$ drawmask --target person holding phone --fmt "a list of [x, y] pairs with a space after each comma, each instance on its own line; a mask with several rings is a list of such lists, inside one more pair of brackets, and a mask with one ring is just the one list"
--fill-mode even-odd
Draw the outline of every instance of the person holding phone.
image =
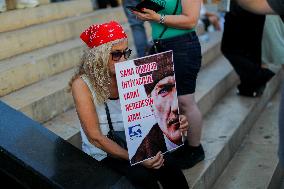
[[199, 19], [201, 3], [202, 0], [151, 0], [164, 8], [164, 9], [157, 12], [150, 9], [144, 8], [140, 9], [144, 12], [132, 11], [140, 20], [146, 21], [150, 21], [152, 29], [152, 38], [161, 45], [159, 45], [162, 51], [173, 50], [174, 66], [176, 79], [178, 100], [179, 102], [180, 113], [185, 115], [189, 121], [190, 129], [187, 134], [187, 140], [185, 141], [185, 145], [174, 152], [172, 154], [180, 168], [184, 169], [192, 167], [200, 161], [204, 160], [205, 156], [203, 148], [200, 142], [201, 138], [202, 124], [202, 116], [194, 97], [197, 76], [201, 66], [201, 49], [198, 37], [196, 34], [195, 29]]

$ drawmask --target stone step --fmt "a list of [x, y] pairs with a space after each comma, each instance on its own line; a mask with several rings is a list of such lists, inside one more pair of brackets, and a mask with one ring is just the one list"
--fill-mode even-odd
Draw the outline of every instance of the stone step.
[[192, 168], [184, 171], [184, 173], [190, 184], [190, 188], [195, 189], [211, 189], [216, 180], [223, 171], [230, 160], [247, 134], [254, 122], [258, 117], [261, 111], [271, 97], [278, 88], [281, 73], [279, 68], [275, 68], [274, 70], [277, 74], [267, 85], [265, 92], [261, 97], [255, 98], [243, 97], [236, 95], [236, 88], [232, 89], [222, 98], [218, 102], [207, 114], [204, 118], [204, 126], [202, 136], [202, 143], [204, 147], [206, 156], [204, 161]]
[[[207, 33], [209, 40], [206, 42], [201, 42], [202, 58], [202, 67], [204, 67], [213, 60], [218, 57], [222, 54], [220, 50], [221, 45], [221, 41], [223, 32], [220, 32], [216, 31], [218, 32], [213, 32]], [[206, 31], [200, 31], [199, 35], [204, 33]], [[208, 49], [213, 49], [209, 51]]]
[[[82, 52], [85, 46], [79, 38], [69, 40], [53, 45], [35, 50], [31, 52], [16, 56], [12, 58], [7, 59], [0, 61], [0, 80], [2, 84], [0, 87], [0, 97], [4, 96], [12, 92], [34, 83], [47, 78], [55, 74], [62, 72], [75, 66], [79, 64]], [[126, 25], [125, 29], [128, 34], [129, 38], [129, 46], [132, 47], [132, 37], [130, 29]], [[133, 51], [133, 56], [136, 56], [136, 51]]]
[[[8, 94], [21, 88], [39, 81], [48, 77], [66, 70], [71, 68], [78, 64], [80, 60], [81, 53], [83, 49], [83, 44], [79, 38], [77, 38], [39, 49], [37, 50], [0, 61], [0, 82], [2, 83], [0, 87], [0, 97]], [[203, 61], [203, 65], [205, 65], [213, 59], [220, 54], [220, 48], [221, 32], [210, 33], [210, 42], [202, 44]], [[133, 41], [130, 29], [126, 24], [125, 29], [128, 34], [129, 38], [129, 43], [131, 47], [132, 45]], [[150, 36], [150, 27], [147, 23], [146, 28], [148, 29], [148, 33]], [[136, 56], [136, 52], [134, 49], [132, 58]]]
[[127, 23], [127, 20], [121, 7], [107, 9], [94, 11], [94, 12], [78, 16], [71, 17], [60, 20], [54, 21], [17, 30], [9, 32], [5, 32], [0, 34], [0, 41], [1, 45], [0, 54], [0, 60], [14, 56], [23, 53], [30, 52], [30, 51], [44, 47], [71, 39], [77, 38], [83, 30], [92, 24], [106, 22], [110, 20], [116, 20], [123, 24]]
[[233, 69], [226, 59], [222, 56], [221, 56], [215, 60], [211, 63], [205, 68], [201, 70], [198, 76], [196, 87], [195, 97], [198, 104], [198, 106], [203, 115], [207, 114], [207, 113], [214, 105], [231, 87], [235, 85], [238, 80], [237, 76], [234, 71]]
[[[236, 81], [236, 77], [233, 71], [231, 66], [221, 57], [221, 58], [214, 60], [216, 61], [211, 61], [212, 63], [200, 71], [199, 78], [197, 82], [197, 91], [196, 93], [198, 104], [205, 104], [206, 101], [208, 107], [213, 106], [214, 102], [220, 98], [231, 86]], [[45, 123], [44, 125], [49, 129], [64, 139], [68, 141], [75, 146], [79, 148], [81, 147], [81, 142], [79, 130], [80, 123], [76, 114], [75, 108], [68, 111]], [[201, 108], [202, 114], [208, 108]]]
[[39, 4], [42, 5], [48, 4], [51, 3], [50, 0], [38, 0]]
[[17, 9], [13, 11], [8, 11], [0, 14], [0, 24], [1, 22], [0, 32], [4, 32], [18, 29], [26, 27], [32, 25], [45, 23], [51, 21], [73, 16], [77, 16], [81, 14], [87, 13], [92, 11], [92, 5], [90, 0], [82, 0], [78, 1], [67, 1], [55, 3], [52, 3], [44, 5], [41, 3], [38, 7], [23, 9]]
[[71, 69], [41, 81], [10, 94], [0, 98], [5, 103], [22, 112], [34, 120], [39, 122], [43, 122], [50, 119], [55, 116], [70, 109], [73, 105], [73, 100], [71, 94], [67, 92], [68, 87], [68, 83], [75, 71], [75, 69]]
[[0, 82], [2, 83], [0, 87], [0, 97], [5, 95], [46, 78], [64, 71], [73, 67], [79, 63], [83, 46], [79, 39], [75, 39], [73, 40], [68, 40], [68, 41], [37, 50], [30, 53], [26, 53], [23, 55], [17, 56], [7, 60], [0, 61]]
[[254, 188], [261, 188], [265, 189], [268, 188], [270, 181], [275, 170], [277, 166], [278, 160], [277, 154], [278, 142], [278, 116], [280, 97], [280, 90], [274, 95], [274, 96], [268, 103], [262, 112], [253, 126], [250, 132], [243, 142], [240, 147], [235, 154], [233, 158], [229, 163], [224, 171], [215, 184], [213, 189], [219, 189], [224, 188], [237, 189], [241, 188], [245, 189]]

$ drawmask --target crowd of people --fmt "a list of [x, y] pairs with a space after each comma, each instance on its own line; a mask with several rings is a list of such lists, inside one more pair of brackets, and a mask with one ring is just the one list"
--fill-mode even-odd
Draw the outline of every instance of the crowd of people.
[[[203, 23], [207, 32], [210, 25], [217, 31], [221, 30], [220, 18], [218, 14], [206, 11], [201, 1], [167, 0], [164, 5], [164, 9], [158, 12], [145, 8], [140, 11], [127, 9], [128, 6], [134, 6], [140, 2], [139, 0], [123, 0], [123, 7], [131, 28], [138, 57], [144, 57], [148, 41], [144, 25], [145, 20], [150, 22], [152, 30], [152, 40], [159, 45], [159, 52], [173, 50], [174, 71], [162, 69], [164, 74], [156, 74], [161, 76], [155, 84], [145, 88], [147, 95], [159, 99], [159, 93], [153, 91], [163, 90], [164, 85], [159, 82], [167, 83], [167, 91], [162, 101], [157, 100], [151, 108], [158, 120], [144, 139], [131, 160], [129, 158], [127, 150], [107, 137], [108, 125], [101, 120], [106, 116], [104, 103], [107, 103], [111, 113], [110, 116], [115, 129], [123, 131], [122, 118], [119, 101], [119, 95], [114, 68], [115, 62], [122, 62], [128, 59], [131, 52], [128, 48], [127, 37], [121, 26], [115, 22], [93, 25], [82, 33], [81, 37], [88, 47], [83, 56], [78, 73], [72, 79], [70, 84], [77, 112], [81, 122], [81, 131], [83, 142], [83, 150], [95, 158], [128, 178], [135, 187], [150, 188], [159, 188], [158, 181], [165, 188], [174, 188], [179, 183], [179, 188], [189, 188], [181, 169], [192, 167], [205, 158], [205, 153], [201, 144], [202, 122], [202, 117], [194, 97], [197, 76], [201, 66], [202, 55], [199, 40], [195, 29], [200, 18]], [[231, 9], [225, 16], [224, 31], [221, 50], [232, 65], [239, 76], [238, 94], [243, 96], [256, 97], [261, 96], [268, 81], [273, 77], [274, 73], [262, 65], [262, 39], [265, 20], [265, 16], [255, 14], [245, 10], [235, 2], [232, 2]], [[180, 127], [176, 130], [170, 130], [166, 123], [170, 116], [176, 117], [179, 113]], [[168, 145], [178, 145], [185, 144], [170, 153], [162, 155]], [[139, 161], [149, 155], [155, 157], [131, 167], [128, 161]], [[178, 103], [166, 103], [176, 94], [178, 98]], [[175, 186], [168, 182], [169, 176], [175, 176]], [[179, 137], [186, 131], [186, 140], [182, 143]], [[151, 151], [144, 150], [151, 144], [156, 147]], [[153, 139], [165, 142], [157, 144]], [[158, 4], [162, 1], [152, 0]], [[115, 32], [108, 35], [109, 30]], [[108, 30], [100, 29], [106, 26]], [[101, 36], [116, 36], [111, 38]], [[172, 131], [176, 134], [167, 134]]]
[[[240, 82], [237, 87], [239, 96], [257, 97], [262, 95], [267, 83], [275, 74], [262, 64], [276, 62], [284, 65], [283, 51], [284, 47], [284, 23], [279, 16], [266, 17], [260, 14], [272, 13], [284, 14], [283, 1], [271, 0], [256, 0], [258, 4], [251, 4], [246, 0], [232, 1], [231, 10], [226, 13], [224, 27], [220, 22], [220, 15], [206, 10], [201, 0], [192, 1], [180, 0], [151, 0], [164, 7], [162, 11], [156, 12], [150, 9], [144, 8], [140, 11], [132, 10], [126, 7], [137, 5], [141, 0], [123, 0], [122, 5], [132, 31], [137, 57], [145, 56], [148, 43], [144, 22], [149, 22], [152, 30], [151, 38], [159, 47], [158, 52], [173, 51], [174, 70], [164, 67], [153, 72], [156, 82], [145, 86], [146, 96], [156, 99], [151, 107], [157, 121], [142, 142], [131, 160], [126, 149], [107, 136], [111, 125], [115, 131], [124, 131], [115, 68], [114, 64], [126, 61], [130, 56], [132, 51], [128, 46], [128, 37], [122, 26], [115, 21], [90, 25], [80, 36], [86, 46], [78, 70], [69, 83], [78, 116], [81, 124], [82, 150], [106, 166], [111, 168], [127, 178], [135, 188], [160, 188], [159, 183], [164, 188], [189, 188], [186, 178], [181, 170], [191, 168], [205, 159], [205, 152], [201, 143], [203, 119], [195, 99], [196, 82], [201, 66], [202, 57], [200, 44], [196, 29], [198, 22], [202, 22], [207, 32], [210, 25], [217, 31], [224, 29], [222, 40], [221, 50], [239, 76]], [[283, 163], [284, 124], [283, 117], [279, 115], [280, 141], [279, 153]], [[34, 7], [38, 5], [37, 0], [17, 0], [17, 8]], [[116, 0], [97, 0], [98, 8], [115, 7], [119, 5]], [[134, 166], [130, 166], [130, 161], [141, 161], [146, 154], [154, 157]], [[168, 145], [182, 146], [164, 155]], [[0, 12], [6, 11], [5, 0], [0, 0]], [[283, 91], [280, 111], [280, 115], [284, 112], [284, 91]], [[144, 150], [148, 144], [155, 145], [155, 149], [151, 151]], [[153, 139], [163, 142], [156, 145]], [[172, 99], [177, 96], [178, 103]], [[186, 140], [181, 140], [183, 135]], [[272, 33], [271, 28], [275, 28]], [[177, 128], [175, 123], [179, 123]], [[173, 130], [171, 125], [175, 125]]]

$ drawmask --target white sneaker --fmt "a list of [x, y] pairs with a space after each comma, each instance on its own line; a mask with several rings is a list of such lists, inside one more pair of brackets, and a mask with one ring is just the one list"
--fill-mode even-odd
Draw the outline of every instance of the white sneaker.
[[5, 12], [7, 10], [6, 5], [6, 4], [5, 0], [0, 0], [0, 12]]
[[35, 7], [39, 5], [39, 2], [36, 0], [17, 0], [16, 8], [18, 9], [27, 8]]

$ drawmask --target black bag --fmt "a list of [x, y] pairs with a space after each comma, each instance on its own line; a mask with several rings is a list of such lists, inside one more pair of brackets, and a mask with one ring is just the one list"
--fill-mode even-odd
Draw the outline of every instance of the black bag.
[[107, 116], [109, 127], [109, 131], [107, 135], [107, 137], [115, 142], [122, 147], [122, 148], [127, 149], [127, 145], [126, 141], [125, 132], [123, 131], [114, 131], [111, 120], [109, 110], [107, 103], [105, 103], [105, 108]]
[[115, 142], [122, 147], [122, 148], [127, 149], [126, 139], [124, 131], [118, 131], [110, 130], [107, 135], [107, 137]]
[[[168, 26], [165, 26], [163, 31], [161, 33], [157, 40], [151, 41], [150, 42], [147, 46], [145, 50], [145, 54], [146, 56], [156, 54], [164, 51], [160, 43], [160, 40], [165, 32], [167, 30]], [[175, 9], [172, 15], [175, 15], [178, 7], [179, 1], [180, 0], [177, 0]]]
[[159, 40], [155, 41], [150, 41], [146, 48], [145, 53], [146, 57], [148, 55], [158, 54], [157, 53], [164, 51], [163, 50], [160, 44]]

